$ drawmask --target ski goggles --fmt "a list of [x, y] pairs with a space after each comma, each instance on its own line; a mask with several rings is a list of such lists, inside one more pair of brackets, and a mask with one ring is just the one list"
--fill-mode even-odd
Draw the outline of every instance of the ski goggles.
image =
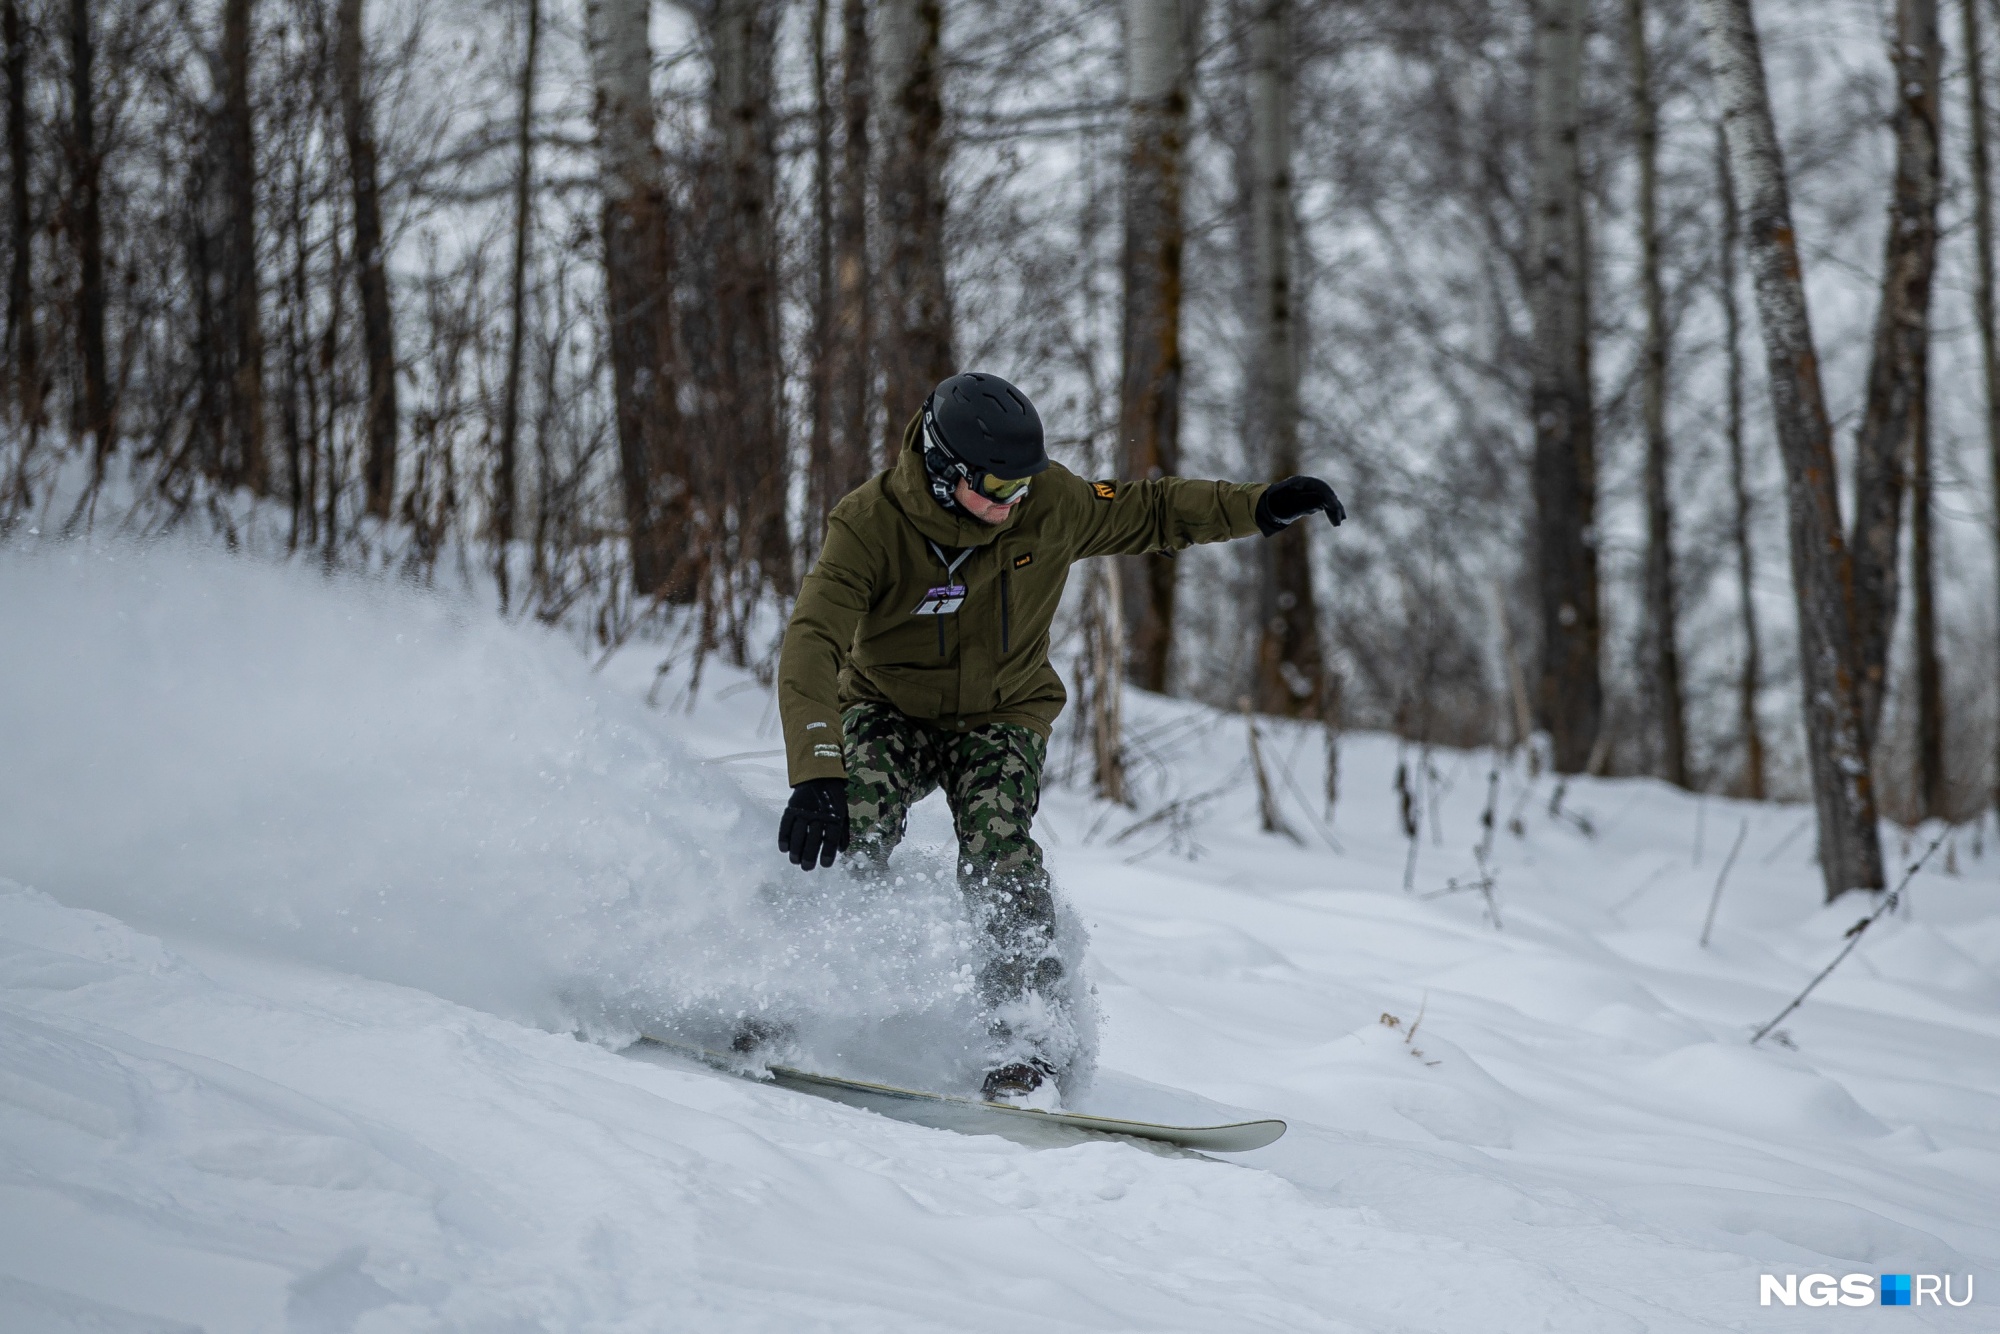
[[1031, 477], [1001, 478], [990, 473], [980, 472], [967, 477], [968, 485], [982, 496], [1001, 505], [1010, 505], [1027, 496], [1031, 481]]

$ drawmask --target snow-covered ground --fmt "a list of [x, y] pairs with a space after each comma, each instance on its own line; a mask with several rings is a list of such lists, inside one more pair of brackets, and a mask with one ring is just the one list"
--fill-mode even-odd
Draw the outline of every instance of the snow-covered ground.
[[[1100, 1072], [1082, 1107], [1166, 1106], [1161, 1086], [1292, 1123], [1276, 1146], [1223, 1161], [1105, 1141], [1026, 1143], [930, 1130], [620, 1048], [641, 1025], [699, 1026], [753, 1007], [812, 1017], [803, 1038], [826, 1064], [961, 1079], [965, 986], [940, 803], [922, 808], [891, 890], [791, 872], [769, 846], [783, 780], [768, 693], [711, 663], [692, 711], [642, 647], [596, 671], [562, 641], [414, 594], [170, 548], [143, 553], [47, 544], [0, 561], [0, 1005], [0, 1331], [1160, 1330], [1579, 1331], [1824, 1328], [1854, 1320], [1992, 1330], [2000, 1263], [2000, 847], [1966, 829], [1914, 879], [1909, 899], [1784, 1027], [1795, 1049], [1746, 1039], [1834, 954], [1868, 902], [1821, 906], [1806, 811], [1693, 798], [1647, 782], [1574, 783], [1552, 816], [1550, 779], [1501, 768], [1491, 906], [1472, 881], [1490, 757], [1437, 752], [1412, 874], [1393, 789], [1394, 740], [1348, 737], [1336, 821], [1320, 824], [1318, 734], [1265, 722], [1264, 746], [1295, 841], [1259, 832], [1242, 719], [1152, 698], [1131, 704], [1144, 802], [1129, 812], [1052, 785], [1039, 827], [1061, 887], [1086, 927], [1101, 1024]], [[1974, 1305], [1882, 1313], [1759, 1306], [1760, 1273], [1976, 1276]], [[1696, 942], [1717, 876], [1741, 836], [1708, 948]]]

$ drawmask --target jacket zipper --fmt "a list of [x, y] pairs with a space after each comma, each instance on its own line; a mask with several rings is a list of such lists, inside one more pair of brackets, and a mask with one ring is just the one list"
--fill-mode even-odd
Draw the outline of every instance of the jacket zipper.
[[[969, 547], [961, 551], [955, 558], [947, 559], [941, 547], [934, 541], [925, 539], [931, 550], [946, 570], [947, 585], [956, 577], [956, 570], [972, 555], [976, 548]], [[935, 618], [937, 622], [938, 634], [938, 650], [941, 658], [947, 656], [946, 636], [942, 614], [937, 614]]]
[[1001, 650], [1003, 657], [1008, 653], [1010, 638], [1010, 571], [1003, 565], [1000, 574], [1000, 582], [1002, 598], [1001, 617]]

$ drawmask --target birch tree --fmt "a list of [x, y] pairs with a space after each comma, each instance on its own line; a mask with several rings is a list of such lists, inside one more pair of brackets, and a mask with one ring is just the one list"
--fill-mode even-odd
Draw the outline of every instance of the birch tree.
[[386, 270], [375, 135], [371, 108], [364, 90], [363, 0], [337, 0], [336, 13], [335, 73], [347, 150], [354, 229], [353, 265], [361, 304], [361, 329], [367, 373], [365, 491], [367, 512], [387, 519], [395, 501], [398, 427], [394, 325]]
[[1918, 423], [1911, 445], [1911, 569], [1913, 625], [1912, 665], [1915, 677], [1917, 716], [1915, 744], [1916, 814], [1919, 820], [1946, 817], [1948, 801], [1944, 765], [1944, 701], [1938, 643], [1932, 464], [1928, 415]]
[[[1181, 323], [1183, 227], [1182, 202], [1188, 110], [1185, 16], [1182, 0], [1125, 0], [1128, 116], [1123, 263], [1122, 368], [1120, 414], [1121, 472], [1132, 480], [1171, 475], [1178, 470], [1182, 382]], [[1170, 556], [1152, 555], [1128, 561], [1124, 607], [1128, 618], [1131, 680], [1146, 690], [1165, 691], [1173, 636], [1176, 568]]]
[[541, 0], [526, 0], [524, 48], [518, 85], [513, 231], [508, 293], [509, 329], [493, 484], [491, 531], [495, 547], [495, 570], [503, 612], [509, 599], [508, 547], [514, 541], [519, 493], [518, 468], [520, 407], [525, 341], [527, 270], [532, 213], [534, 104], [541, 25]]
[[1632, 81], [1631, 91], [1638, 162], [1638, 220], [1645, 327], [1642, 388], [1645, 443], [1644, 483], [1647, 530], [1645, 565], [1646, 646], [1660, 739], [1661, 776], [1680, 787], [1689, 785], [1684, 698], [1678, 641], [1678, 603], [1673, 546], [1673, 521], [1670, 482], [1670, 441], [1667, 426], [1669, 343], [1661, 269], [1662, 260], [1658, 210], [1658, 106], [1651, 75], [1646, 0], [1626, 0], [1626, 22]]
[[1750, 0], [1702, 0], [1701, 10], [1711, 66], [1715, 74], [1735, 176], [1742, 186], [1748, 252], [1766, 349], [1775, 429], [1787, 476], [1790, 547], [1799, 626], [1799, 652], [1809, 763], [1818, 821], [1819, 859], [1828, 901], [1850, 889], [1884, 886], [1874, 794], [1860, 715], [1852, 562], [1843, 539], [1831, 439], [1783, 166]]
[[[1938, 235], [1937, 213], [1942, 174], [1940, 73], [1942, 57], [1937, 0], [1904, 0], [1898, 5], [1895, 63], [1899, 82], [1897, 186], [1890, 227], [1912, 255], [1884, 271], [1909, 273], [1898, 292], [1899, 303], [1910, 307], [1899, 320], [1899, 350], [1909, 378], [1906, 434], [1910, 475], [1913, 654], [1917, 716], [1915, 743], [1916, 814], [1920, 820], [1946, 815], [1944, 756], [1944, 703], [1938, 641], [1928, 357], [1930, 338], [1928, 314]], [[1892, 559], [1881, 613], [1884, 663], [1887, 637], [1894, 620], [1894, 568]], [[1881, 679], [1864, 663], [1863, 686], [1875, 681], [1874, 718], [1867, 718], [1869, 699], [1864, 693], [1864, 718], [1872, 738], [1879, 726]], [[1865, 595], [1870, 581], [1857, 578], [1857, 591]], [[1874, 551], [1874, 544], [1857, 541], [1856, 551]], [[1865, 509], [1858, 502], [1856, 524], [1859, 532]], [[1873, 647], [1864, 632], [1863, 646]]]
[[1744, 371], [1742, 351], [1742, 321], [1737, 289], [1737, 254], [1741, 244], [1741, 224], [1724, 126], [1716, 125], [1716, 163], [1723, 224], [1718, 257], [1718, 289], [1723, 308], [1727, 390], [1726, 430], [1733, 502], [1731, 534], [1736, 557], [1743, 653], [1738, 675], [1738, 723], [1744, 754], [1741, 794], [1754, 801], [1766, 798], [1766, 754], [1757, 701], [1762, 685], [1761, 647], [1754, 595], [1753, 550], [1751, 540], [1753, 517], [1744, 446]]
[[[1976, 270], [1974, 301], [1979, 334], [1986, 431], [1996, 521], [1993, 528], [1996, 571], [2000, 571], [2000, 346], [1996, 346], [1995, 311], [1995, 238], [1985, 91], [1985, 58], [1978, 11], [1980, 0], [1961, 0], [1964, 46], [1966, 53], [1970, 172], [1974, 206]], [[2000, 810], [2000, 727], [1996, 727], [1992, 798], [1996, 810]], [[1992, 661], [2000, 673], [2000, 653]], [[2000, 693], [2000, 677], [1996, 677], [1996, 693]]]
[[1595, 544], [1596, 470], [1589, 320], [1588, 252], [1580, 157], [1582, 62], [1586, 0], [1539, 0], [1537, 12], [1530, 277], [1532, 281], [1534, 478], [1538, 570], [1543, 634], [1538, 720], [1551, 736], [1554, 766], [1560, 774], [1582, 772], [1591, 762], [1601, 724], [1599, 577]]
[[877, 5], [874, 56], [882, 151], [879, 180], [879, 215], [884, 234], [880, 342], [884, 392], [883, 461], [891, 464], [900, 450], [903, 430], [934, 386], [954, 372], [953, 323], [944, 263], [943, 118], [941, 53], [942, 0], [883, 0]]
[[1889, 54], [1895, 77], [1895, 177], [1886, 233], [1883, 275], [1863, 419], [1855, 442], [1855, 510], [1850, 546], [1853, 556], [1863, 735], [1871, 749], [1878, 729], [1897, 608], [1902, 512], [1914, 442], [1927, 430], [1929, 314], [1937, 241], [1937, 212], [1940, 189], [1939, 84], [1941, 60], [1937, 0], [1897, 0]]
[[1090, 560], [1084, 576], [1084, 603], [1079, 623], [1083, 647], [1078, 675], [1082, 686], [1079, 715], [1088, 734], [1093, 758], [1093, 790], [1098, 799], [1129, 806], [1122, 715], [1124, 613], [1120, 603], [1122, 591], [1117, 569], [1105, 559]]
[[[1249, 218], [1256, 322], [1245, 420], [1251, 434], [1247, 456], [1268, 458], [1267, 475], [1275, 482], [1301, 470], [1299, 438], [1299, 360], [1293, 254], [1294, 211], [1292, 153], [1292, 7], [1289, 0], [1255, 0], [1248, 24], [1248, 94], [1252, 173]], [[1321, 700], [1323, 667], [1306, 531], [1297, 531], [1262, 542], [1257, 549], [1260, 564], [1257, 694], [1262, 711], [1296, 717], [1317, 717]]]
[[673, 256], [661, 155], [655, 139], [647, 0], [590, 0], [586, 8], [595, 94], [594, 118], [601, 177], [606, 315], [623, 494], [635, 590], [684, 602], [693, 599], [698, 534], [692, 533], [688, 461], [677, 398], [673, 329]]

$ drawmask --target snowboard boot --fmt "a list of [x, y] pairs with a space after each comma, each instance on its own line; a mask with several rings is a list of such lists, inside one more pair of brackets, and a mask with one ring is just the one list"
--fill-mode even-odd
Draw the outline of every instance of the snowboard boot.
[[749, 1015], [739, 1021], [729, 1044], [732, 1052], [747, 1059], [760, 1058], [767, 1059], [795, 1036], [795, 1031], [789, 1023]]
[[1026, 1060], [1014, 1062], [990, 1070], [985, 1076], [981, 1097], [988, 1102], [1040, 1110], [1053, 1110], [1059, 1103], [1059, 1094], [1052, 1069], [1037, 1056]]

